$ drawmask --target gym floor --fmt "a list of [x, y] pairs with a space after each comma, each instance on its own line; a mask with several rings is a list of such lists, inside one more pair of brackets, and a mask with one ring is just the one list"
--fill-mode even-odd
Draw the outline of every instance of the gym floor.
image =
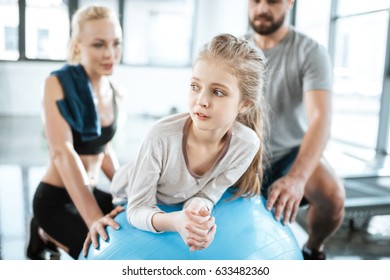
[[[340, 229], [327, 243], [325, 248], [329, 259], [348, 260], [367, 259], [371, 260], [390, 259], [390, 176], [382, 171], [388, 170], [386, 159], [382, 159], [380, 166], [370, 163], [369, 167], [356, 157], [342, 154], [331, 144], [331, 152], [327, 152], [331, 163], [344, 179], [347, 193], [346, 210], [346, 217]], [[31, 215], [31, 202], [35, 189], [42, 177], [48, 160], [48, 153], [40, 117], [0, 117], [0, 259], [9, 260], [22, 260], [26, 259], [24, 252], [26, 237], [27, 223]], [[113, 143], [114, 148], [117, 152], [119, 161], [123, 163], [134, 158], [137, 149], [146, 130], [156, 119], [146, 116], [129, 118], [121, 121], [119, 129]], [[305, 220], [306, 209], [302, 208], [300, 212], [297, 223], [291, 226], [299, 244], [303, 245], [307, 236]], [[109, 182], [103, 177], [102, 187], [106, 187]], [[67, 255], [63, 253], [60, 259], [70, 259]]]

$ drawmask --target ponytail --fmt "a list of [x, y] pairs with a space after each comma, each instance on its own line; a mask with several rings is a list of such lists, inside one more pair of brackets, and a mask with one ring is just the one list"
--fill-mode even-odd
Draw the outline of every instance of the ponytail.
[[264, 170], [268, 162], [267, 158], [268, 136], [268, 109], [267, 104], [264, 100], [264, 92], [268, 69], [264, 55], [260, 49], [252, 43], [244, 39], [240, 39], [228, 34], [222, 34], [215, 37], [207, 44], [203, 48], [200, 52], [196, 61], [203, 59], [215, 59], [220, 63], [226, 65], [233, 75], [237, 77], [239, 87], [241, 95], [241, 101], [248, 102], [253, 105], [243, 113], [238, 114], [237, 121], [250, 128], [255, 131], [260, 141], [260, 147], [246, 172], [241, 177], [235, 184], [237, 188], [234, 197], [247, 197], [260, 194]]

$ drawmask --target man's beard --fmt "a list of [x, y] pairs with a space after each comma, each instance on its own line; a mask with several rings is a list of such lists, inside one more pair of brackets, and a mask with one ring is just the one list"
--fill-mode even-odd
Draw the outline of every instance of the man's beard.
[[[284, 14], [278, 21], [273, 21], [273, 18], [269, 16], [261, 16], [264, 17], [268, 20], [271, 21], [271, 25], [269, 26], [256, 26], [254, 25], [254, 21], [250, 21], [250, 24], [254, 31], [259, 34], [262, 35], [269, 35], [273, 33], [277, 30], [284, 24], [285, 16]], [[256, 20], [259, 16], [258, 16], [254, 19]]]

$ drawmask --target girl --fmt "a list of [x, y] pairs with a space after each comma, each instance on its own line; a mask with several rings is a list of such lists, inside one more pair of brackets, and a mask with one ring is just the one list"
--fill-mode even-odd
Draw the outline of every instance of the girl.
[[111, 217], [109, 212], [116, 213], [122, 209], [113, 207], [111, 195], [96, 188], [101, 169], [110, 180], [119, 165], [110, 143], [116, 131], [117, 109], [117, 92], [108, 80], [120, 58], [121, 52], [121, 29], [117, 18], [108, 8], [100, 6], [90, 6], [76, 12], [72, 21], [72, 30], [69, 59], [69, 64], [54, 72], [46, 79], [43, 100], [45, 134], [47, 138], [50, 154], [50, 160], [47, 171], [37, 189], [33, 201], [33, 218], [30, 225], [30, 238], [27, 249], [27, 257], [31, 259], [42, 259], [45, 248], [56, 251], [56, 246], [60, 247], [72, 257], [77, 258], [89, 230], [106, 225], [119, 226]]
[[[114, 177], [111, 187], [115, 203], [122, 203], [127, 200], [127, 218], [129, 223], [142, 230], [154, 232], [173, 231], [178, 232], [191, 251], [205, 249], [212, 241], [216, 231], [215, 219], [210, 215], [213, 207], [230, 186], [236, 185], [235, 197], [259, 195], [263, 170], [265, 129], [264, 106], [262, 95], [267, 67], [260, 50], [247, 41], [238, 39], [231, 35], [226, 34], [217, 36], [201, 50], [194, 64], [189, 93], [189, 112], [166, 117], [153, 125], [147, 134], [134, 163], [125, 165]], [[157, 204], [176, 204], [184, 202], [182, 211], [167, 213], [160, 210]], [[83, 250], [85, 256], [91, 239], [94, 247], [98, 246], [96, 232], [91, 231]]]

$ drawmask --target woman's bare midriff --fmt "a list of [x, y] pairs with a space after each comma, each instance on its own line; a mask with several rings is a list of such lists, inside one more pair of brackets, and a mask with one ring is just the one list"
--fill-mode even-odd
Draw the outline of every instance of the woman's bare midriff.
[[[99, 180], [100, 172], [104, 156], [105, 154], [101, 153], [96, 155], [80, 155], [80, 158], [84, 166], [88, 176], [89, 180], [89, 186], [93, 187], [97, 185]], [[48, 169], [42, 180], [43, 182], [60, 188], [64, 188], [65, 186], [61, 177], [52, 159], [49, 163]]]

